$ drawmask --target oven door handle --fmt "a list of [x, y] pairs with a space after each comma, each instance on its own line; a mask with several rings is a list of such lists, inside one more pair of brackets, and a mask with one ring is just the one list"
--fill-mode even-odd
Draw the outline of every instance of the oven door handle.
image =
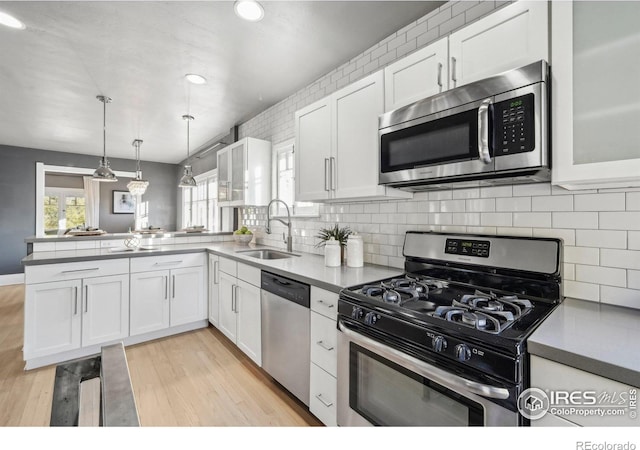
[[401, 360], [405, 367], [423, 376], [428, 377], [432, 376], [446, 381], [446, 386], [453, 389], [457, 388], [486, 398], [501, 399], [505, 399], [509, 398], [509, 393], [508, 389], [488, 385], [469, 380], [442, 370], [432, 366], [395, 349], [387, 346], [351, 330], [340, 320], [338, 324], [339, 330], [352, 340], [359, 342], [384, 354], [388, 354], [396, 359]]
[[491, 162], [491, 156], [489, 150], [489, 108], [493, 101], [489, 98], [483, 101], [478, 109], [478, 143], [479, 157], [483, 163], [488, 164]]

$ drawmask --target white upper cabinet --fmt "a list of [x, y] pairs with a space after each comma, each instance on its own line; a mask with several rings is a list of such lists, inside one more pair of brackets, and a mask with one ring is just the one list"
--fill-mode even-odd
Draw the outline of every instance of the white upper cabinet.
[[637, 25], [640, 14], [640, 2], [618, 2], [594, 1], [590, 2], [552, 2], [552, 108], [553, 112], [552, 139], [553, 150], [552, 183], [568, 189], [581, 189], [627, 187], [640, 187], [640, 66], [640, 30]]
[[388, 66], [384, 70], [385, 102], [385, 111], [391, 111], [427, 97], [440, 93], [448, 89], [448, 38], [443, 38], [403, 58]]
[[331, 154], [332, 108], [331, 97], [327, 97], [300, 110], [295, 113], [296, 141], [295, 147], [298, 153], [295, 159], [296, 165], [296, 200], [303, 201], [311, 201], [326, 200], [330, 198], [330, 191], [328, 175]]
[[296, 160], [296, 198], [303, 201], [352, 200], [396, 197], [409, 199], [413, 194], [378, 185], [378, 116], [384, 112], [384, 100], [383, 71], [378, 71], [295, 113], [296, 131], [296, 147], [298, 154]]
[[548, 19], [548, 3], [544, 1], [519, 1], [485, 17], [465, 27], [449, 36], [450, 65], [449, 69], [450, 79], [449, 87], [454, 88], [512, 69], [520, 67], [539, 60], [549, 60]]
[[224, 148], [217, 153], [218, 183], [218, 201], [220, 206], [266, 206], [271, 199], [271, 142], [247, 137]]

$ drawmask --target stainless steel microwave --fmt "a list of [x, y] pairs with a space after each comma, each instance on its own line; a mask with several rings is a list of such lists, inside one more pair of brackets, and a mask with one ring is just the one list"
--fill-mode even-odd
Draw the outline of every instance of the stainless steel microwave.
[[450, 90], [379, 116], [379, 183], [411, 191], [418, 191], [450, 187], [539, 182], [550, 180], [549, 108], [549, 66], [544, 60]]

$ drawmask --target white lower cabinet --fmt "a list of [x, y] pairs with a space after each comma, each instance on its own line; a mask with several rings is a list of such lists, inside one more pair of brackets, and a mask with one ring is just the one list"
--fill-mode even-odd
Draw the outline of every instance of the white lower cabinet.
[[218, 285], [219, 293], [219, 329], [226, 336], [257, 364], [261, 366], [261, 356], [262, 352], [261, 341], [261, 304], [259, 283], [260, 277], [260, 269], [224, 258], [219, 258], [219, 281]]
[[208, 301], [209, 321], [214, 327], [219, 327], [219, 256], [210, 254], [209, 258], [208, 297], [209, 295]]
[[[30, 283], [29, 274], [26, 279], [25, 302], [24, 357], [25, 361], [126, 338], [129, 332], [129, 274], [120, 274], [101, 277], [82, 278], [60, 281], [51, 281], [40, 283]], [[71, 276], [71, 270], [64, 270], [63, 266], [58, 270], [66, 276]], [[76, 277], [88, 269], [74, 269]], [[48, 269], [42, 266], [40, 273]]]
[[[131, 321], [130, 334], [134, 336], [207, 319], [206, 294], [206, 283], [203, 265], [188, 267], [180, 267], [180, 263], [176, 262], [177, 268], [144, 272], [136, 272], [131, 274]], [[152, 261], [142, 261], [137, 264], [140, 268], [157, 267], [163, 267], [163, 262], [159, 261], [158, 265]], [[195, 263], [204, 261], [199, 258]]]
[[310, 397], [309, 410], [327, 426], [337, 426], [336, 408], [337, 386], [337, 340], [336, 313], [338, 298], [338, 294], [321, 289], [315, 286], [311, 286], [310, 339]]
[[[537, 356], [531, 354], [531, 387], [542, 389], [552, 399], [550, 409], [541, 419], [531, 421], [531, 426], [613, 426], [617, 427], [628, 426], [640, 427], [640, 420], [637, 416], [637, 398], [640, 387], [640, 379], [635, 386], [629, 385]], [[591, 410], [599, 413], [585, 414]]]

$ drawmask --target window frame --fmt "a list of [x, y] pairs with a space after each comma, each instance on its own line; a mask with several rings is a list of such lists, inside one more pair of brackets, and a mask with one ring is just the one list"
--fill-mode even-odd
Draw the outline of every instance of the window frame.
[[[66, 197], [82, 197], [86, 201], [84, 189], [80, 188], [49, 187], [48, 187], [46, 186], [42, 200], [44, 208], [44, 197], [56, 197], [59, 199], [58, 204], [58, 232], [69, 228], [66, 223], [66, 214], [64, 213], [66, 204]], [[60, 228], [60, 223], [64, 218], [65, 226], [64, 228]], [[85, 225], [86, 223], [86, 211], [85, 213]], [[47, 230], [43, 229], [46, 235]], [[43, 226], [44, 228], [44, 221]]]
[[[291, 169], [292, 173], [293, 199], [293, 205], [288, 205], [292, 218], [316, 218], [320, 216], [319, 207], [319, 203], [305, 202], [300, 202], [295, 200], [296, 159], [295, 143], [295, 139], [292, 138], [273, 145], [272, 152], [272, 186], [273, 198], [280, 198], [279, 185], [279, 162], [281, 154], [291, 152], [293, 156]], [[282, 205], [278, 203], [277, 208], [272, 205], [273, 217], [286, 218], [286, 211]]]
[[[209, 197], [210, 190], [208, 184], [212, 182], [217, 186], [218, 182], [218, 172], [216, 168], [198, 175], [194, 176], [197, 185], [204, 181], [206, 182], [205, 187], [206, 198], [202, 200], [195, 200], [195, 202], [204, 202], [206, 211], [205, 215], [207, 223], [198, 225], [204, 225], [206, 229], [212, 232], [223, 232], [230, 231], [233, 226], [228, 223], [230, 214], [225, 214], [224, 210], [218, 203], [216, 198], [213, 199]], [[194, 191], [200, 188], [196, 187], [189, 189], [182, 189], [181, 198], [182, 209], [181, 220], [182, 230], [191, 225], [194, 217]], [[208, 223], [211, 216], [209, 209], [212, 200], [215, 200], [215, 207], [218, 213], [213, 217], [217, 217], [217, 224], [218, 230], [214, 230], [215, 227]], [[188, 194], [190, 196], [188, 208], [186, 198]], [[186, 220], [188, 213], [189, 217]], [[211, 179], [214, 181], [208, 181]]]

